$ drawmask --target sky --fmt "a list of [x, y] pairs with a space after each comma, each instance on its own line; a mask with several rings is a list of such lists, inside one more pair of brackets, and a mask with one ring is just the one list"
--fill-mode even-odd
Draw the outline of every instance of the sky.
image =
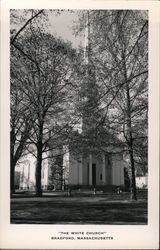
[[[48, 15], [49, 19], [48, 22], [48, 26], [49, 32], [55, 36], [60, 37], [65, 41], [69, 41], [71, 42], [73, 47], [76, 48], [80, 45], [84, 46], [84, 35], [82, 32], [81, 36], [75, 36], [73, 33], [73, 26], [78, 20], [78, 15], [77, 11], [69, 11], [65, 10], [63, 11], [58, 15], [57, 16], [57, 11], [52, 10], [54, 11], [48, 11]], [[142, 14], [144, 18], [147, 18], [147, 14], [146, 11], [141, 11], [141, 16]], [[19, 11], [19, 15], [22, 15], [21, 11]], [[20, 27], [22, 24], [21, 22], [21, 24]]]
[[83, 45], [84, 41], [84, 36], [75, 36], [73, 33], [72, 26], [78, 19], [78, 15], [77, 17], [76, 13], [72, 13], [67, 11], [63, 11], [60, 15], [57, 15], [53, 12], [49, 13], [49, 31], [55, 36], [62, 37], [65, 41], [69, 41], [71, 42], [73, 47], [77, 48], [80, 44]]
[[[77, 49], [79, 45], [84, 45], [84, 34], [83, 34], [80, 36], [75, 36], [73, 33], [73, 24], [75, 24], [78, 20], [78, 16], [75, 10], [74, 12], [63, 11], [59, 14], [57, 16], [57, 11], [51, 10], [53, 11], [48, 11], [48, 19], [47, 23], [46, 30], [47, 31], [53, 35], [53, 36], [60, 37], [65, 41], [67, 41], [71, 42], [73, 47]], [[15, 21], [11, 22], [11, 28], [14, 29], [20, 29], [25, 23], [27, 21], [25, 20], [30, 18], [31, 13], [28, 14], [24, 13], [24, 10], [16, 10], [16, 14], [17, 14], [19, 18], [18, 20], [20, 20], [17, 22], [16, 18], [10, 19]]]

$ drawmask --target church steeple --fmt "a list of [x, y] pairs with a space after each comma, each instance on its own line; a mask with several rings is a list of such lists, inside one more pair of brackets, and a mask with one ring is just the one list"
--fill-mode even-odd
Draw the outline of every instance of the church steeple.
[[82, 118], [82, 128], [83, 132], [87, 132], [94, 127], [95, 124], [98, 117], [97, 111], [98, 105], [98, 88], [96, 82], [95, 71], [94, 64], [92, 60], [92, 54], [91, 33], [90, 12], [88, 9], [86, 12], [85, 20], [85, 24], [84, 51], [84, 75], [83, 82], [81, 87], [82, 97], [84, 101], [84, 106]]
[[84, 43], [84, 60], [85, 64], [88, 64], [89, 62], [90, 44], [90, 23], [89, 16], [89, 12], [87, 9], [86, 13], [85, 22], [85, 28]]
[[100, 115], [98, 106], [99, 95], [98, 86], [96, 82], [96, 80], [94, 62], [92, 59], [92, 50], [91, 35], [90, 12], [88, 9], [85, 14], [85, 21], [84, 40], [84, 44], [83, 57], [84, 55], [83, 71], [81, 85], [79, 93], [79, 100], [78, 109], [80, 110], [81, 114], [81, 122], [80, 120], [81, 125], [80, 125], [82, 134], [83, 133], [89, 133], [89, 131], [93, 131], [100, 117]]

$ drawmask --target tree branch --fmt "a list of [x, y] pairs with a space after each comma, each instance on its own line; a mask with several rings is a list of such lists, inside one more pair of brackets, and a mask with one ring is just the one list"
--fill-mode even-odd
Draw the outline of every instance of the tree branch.
[[45, 11], [43, 10], [41, 10], [29, 19], [27, 21], [19, 30], [16, 34], [12, 39], [10, 44], [13, 45], [14, 45], [15, 40], [16, 40], [19, 35], [26, 27], [33, 19], [37, 17], [42, 13]]

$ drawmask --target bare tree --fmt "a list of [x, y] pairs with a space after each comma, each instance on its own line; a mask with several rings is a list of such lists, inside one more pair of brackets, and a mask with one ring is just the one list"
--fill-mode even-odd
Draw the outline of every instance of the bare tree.
[[[92, 105], [91, 110], [95, 110], [95, 105], [102, 115], [102, 119], [98, 119], [95, 122], [97, 130], [101, 131], [102, 137], [97, 138], [96, 142], [99, 143], [99, 149], [103, 150], [106, 143], [102, 138], [106, 138], [110, 145], [119, 146], [120, 152], [124, 152], [127, 157], [129, 165], [131, 169], [131, 189], [133, 192], [132, 198], [136, 200], [135, 169], [135, 165], [138, 161], [142, 163], [143, 159], [147, 160], [147, 122], [148, 100], [147, 92], [148, 88], [147, 84], [148, 74], [148, 27], [147, 12], [128, 10], [91, 10], [89, 11], [80, 11], [80, 24], [75, 27], [76, 31], [80, 32], [87, 28], [83, 18], [88, 14], [90, 31], [89, 36], [89, 62], [95, 77], [94, 82], [92, 79], [92, 87], [96, 83], [99, 94], [97, 101]], [[110, 140], [107, 139], [106, 129], [111, 136]], [[102, 132], [102, 127], [105, 128]]]
[[[137, 151], [142, 149], [142, 143], [138, 144], [141, 140], [145, 141], [144, 146], [147, 147], [147, 113], [148, 109], [147, 98], [147, 89], [148, 57], [148, 22], [141, 12], [135, 11], [127, 11], [101, 11], [98, 13], [93, 11], [91, 14], [91, 20], [93, 27], [97, 27], [92, 35], [93, 46], [94, 50], [93, 57], [95, 67], [97, 67], [97, 74], [100, 81], [107, 94], [103, 96], [103, 100], [106, 107], [106, 116], [108, 124], [108, 129], [117, 135], [125, 144], [124, 150], [128, 155], [129, 164], [131, 168], [131, 188], [133, 192], [133, 199], [136, 199], [135, 170], [135, 162], [137, 158]], [[101, 38], [101, 40], [98, 39], [98, 34]]]
[[[48, 147], [50, 140], [57, 140], [56, 136], [60, 136], [60, 133], [55, 132], [55, 123], [60, 122], [62, 127], [66, 130], [67, 116], [66, 106], [71, 103], [72, 91], [71, 93], [73, 74], [72, 75], [71, 63], [73, 62], [75, 54], [73, 50], [69, 44], [65, 44], [62, 40], [57, 40], [48, 34], [41, 33], [32, 27], [31, 28], [31, 35], [26, 36], [21, 40], [21, 44], [25, 44], [23, 48], [27, 56], [23, 55], [21, 54], [21, 69], [23, 77], [21, 79], [19, 74], [16, 75], [17, 81], [21, 82], [20, 89], [27, 103], [29, 103], [28, 108], [31, 114], [33, 112], [34, 115], [30, 117], [29, 121], [33, 124], [32, 131], [28, 139], [27, 150], [33, 154], [37, 158], [36, 173], [36, 195], [42, 195], [41, 184], [41, 169], [43, 158], [43, 154], [52, 149]], [[35, 59], [32, 63], [28, 56]], [[66, 120], [61, 118], [64, 116], [64, 109], [66, 113], [65, 115]], [[51, 148], [58, 147], [56, 143]], [[71, 108], [67, 111], [70, 112]]]

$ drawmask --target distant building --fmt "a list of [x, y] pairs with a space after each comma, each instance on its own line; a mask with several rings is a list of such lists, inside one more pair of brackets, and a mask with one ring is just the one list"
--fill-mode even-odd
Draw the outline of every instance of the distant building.
[[[31, 154], [27, 154], [16, 166], [15, 171], [15, 187], [16, 189], [25, 190], [34, 190], [35, 188], [35, 177], [36, 159]], [[48, 161], [44, 160], [46, 161], [43, 161], [42, 170], [42, 187], [43, 189], [47, 189], [48, 187]]]
[[137, 176], [136, 179], [136, 187], [141, 189], [142, 188], [148, 188], [148, 175], [144, 175], [146, 176]]

